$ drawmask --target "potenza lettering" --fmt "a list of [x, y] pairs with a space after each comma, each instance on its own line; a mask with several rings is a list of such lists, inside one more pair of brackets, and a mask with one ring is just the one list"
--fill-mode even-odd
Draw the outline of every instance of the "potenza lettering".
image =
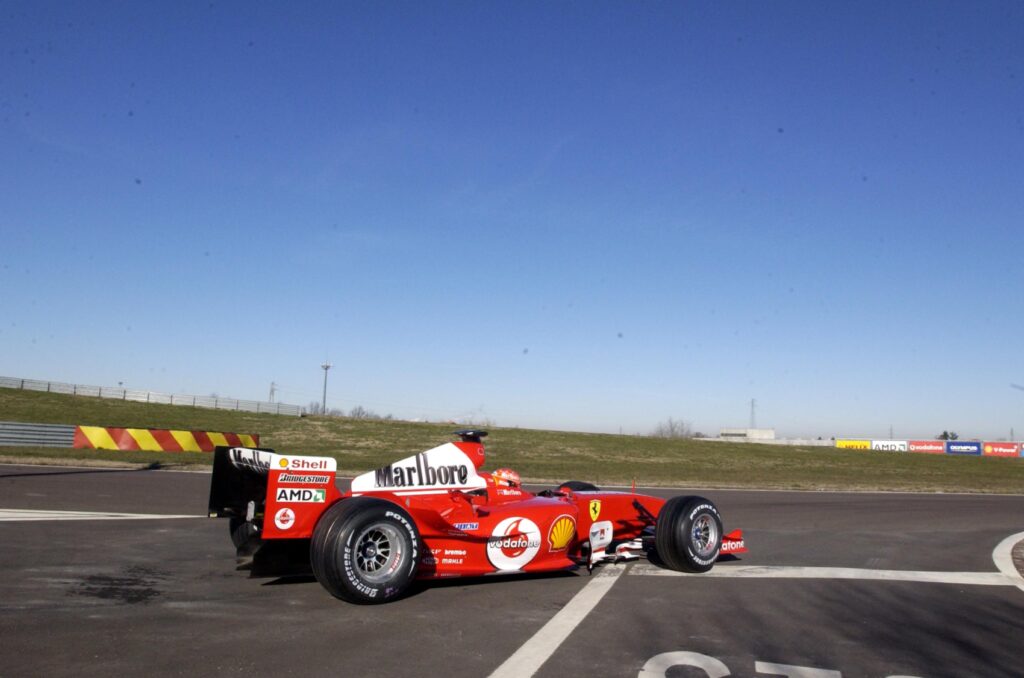
[[465, 485], [469, 476], [469, 468], [464, 464], [453, 464], [434, 467], [429, 464], [425, 454], [420, 453], [414, 456], [414, 464], [403, 466], [390, 464], [375, 471], [375, 487], [416, 487], [446, 485]]

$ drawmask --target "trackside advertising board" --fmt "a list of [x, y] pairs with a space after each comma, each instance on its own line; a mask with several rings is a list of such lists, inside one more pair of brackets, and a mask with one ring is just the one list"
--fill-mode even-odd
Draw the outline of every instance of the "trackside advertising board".
[[945, 454], [946, 450], [946, 442], [939, 440], [925, 440], [921, 441], [908, 441], [908, 451], [918, 453], [941, 454]]
[[946, 448], [947, 454], [964, 455], [973, 455], [980, 456], [982, 453], [982, 443], [975, 441], [946, 441]]
[[983, 442], [983, 455], [988, 456], [1015, 457], [1019, 456], [1021, 447], [1019, 443], [997, 442]]
[[944, 440], [878, 440], [836, 439], [835, 448], [845, 449], [921, 453], [932, 454], [944, 454], [974, 456], [990, 456], [1020, 458], [1024, 457], [1024, 443], [1018, 442], [990, 441], [981, 442], [977, 441]]

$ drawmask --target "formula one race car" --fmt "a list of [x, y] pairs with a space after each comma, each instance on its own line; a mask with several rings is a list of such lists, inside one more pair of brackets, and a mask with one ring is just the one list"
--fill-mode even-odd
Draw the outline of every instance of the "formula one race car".
[[215, 455], [209, 507], [210, 517], [229, 517], [232, 539], [240, 556], [256, 555], [271, 546], [287, 546], [305, 560], [318, 581], [334, 596], [353, 603], [383, 603], [399, 597], [417, 580], [573, 569], [646, 555], [666, 568], [690, 572], [708, 572], [719, 557], [747, 551], [740, 530], [724, 536], [719, 511], [709, 499], [682, 495], [666, 500], [633, 492], [602, 491], [589, 483], [574, 481], [534, 494], [522, 488], [518, 474], [508, 469], [480, 474], [485, 458], [482, 430], [460, 430], [460, 442], [450, 442], [353, 478], [349, 492], [341, 493], [335, 485], [336, 462], [333, 458], [280, 455], [266, 449], [217, 447]]

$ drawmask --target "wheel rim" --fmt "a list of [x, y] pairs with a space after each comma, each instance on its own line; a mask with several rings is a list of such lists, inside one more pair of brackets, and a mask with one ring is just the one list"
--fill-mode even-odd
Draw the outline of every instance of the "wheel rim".
[[716, 550], [718, 543], [718, 527], [712, 516], [706, 513], [701, 513], [693, 522], [691, 533], [691, 541], [694, 548], [698, 555], [703, 558], [710, 557]]
[[356, 541], [355, 550], [355, 564], [360, 577], [366, 581], [376, 583], [384, 582], [390, 580], [401, 564], [404, 553], [401, 535], [393, 525], [381, 522], [372, 524], [362, 531]]

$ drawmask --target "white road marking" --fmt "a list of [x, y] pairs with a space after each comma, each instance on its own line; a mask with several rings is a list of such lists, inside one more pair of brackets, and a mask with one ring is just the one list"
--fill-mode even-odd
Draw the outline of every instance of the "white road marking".
[[595, 571], [589, 582], [549, 621], [488, 677], [490, 678], [527, 678], [533, 676], [600, 601], [626, 569], [624, 565], [607, 565]]
[[1019, 584], [1002, 572], [942, 572], [819, 567], [777, 566], [717, 566], [709, 572], [701, 574], [693, 574], [664, 569], [648, 564], [637, 564], [630, 570], [629, 575], [647, 576], [733, 578], [814, 579], [893, 581], [995, 586], [1014, 586]]
[[[993, 559], [1000, 572], [951, 572], [791, 566], [752, 566], [732, 565], [718, 566], [704, 574], [691, 574], [668, 570], [650, 564], [606, 565], [598, 570], [591, 581], [550, 620], [487, 678], [528, 678], [535, 674], [601, 600], [619, 577], [625, 574], [641, 576], [798, 579], [816, 579], [890, 581], [989, 586], [1014, 586], [1024, 591], [1024, 579], [1013, 564], [1012, 549], [1024, 536], [1022, 532], [1007, 537], [994, 549]], [[653, 670], [663, 668], [659, 664], [649, 668]], [[669, 654], [657, 658], [669, 658]]]
[[1024, 532], [1020, 532], [1009, 536], [1000, 542], [994, 550], [992, 556], [995, 564], [1001, 573], [1010, 578], [1013, 584], [1024, 592], [1024, 579], [1018, 571], [1012, 560], [1012, 551], [1015, 545], [1024, 539]]
[[700, 653], [685, 651], [677, 651], [663, 653], [650, 658], [643, 666], [638, 674], [637, 678], [665, 678], [672, 667], [692, 667], [701, 669], [708, 678], [728, 678], [731, 674], [729, 669], [724, 663], [717, 659]]
[[70, 511], [29, 510], [21, 509], [0, 509], [0, 522], [31, 521], [94, 520], [139, 520], [198, 518], [205, 517], [198, 515], [174, 515], [97, 512]]

